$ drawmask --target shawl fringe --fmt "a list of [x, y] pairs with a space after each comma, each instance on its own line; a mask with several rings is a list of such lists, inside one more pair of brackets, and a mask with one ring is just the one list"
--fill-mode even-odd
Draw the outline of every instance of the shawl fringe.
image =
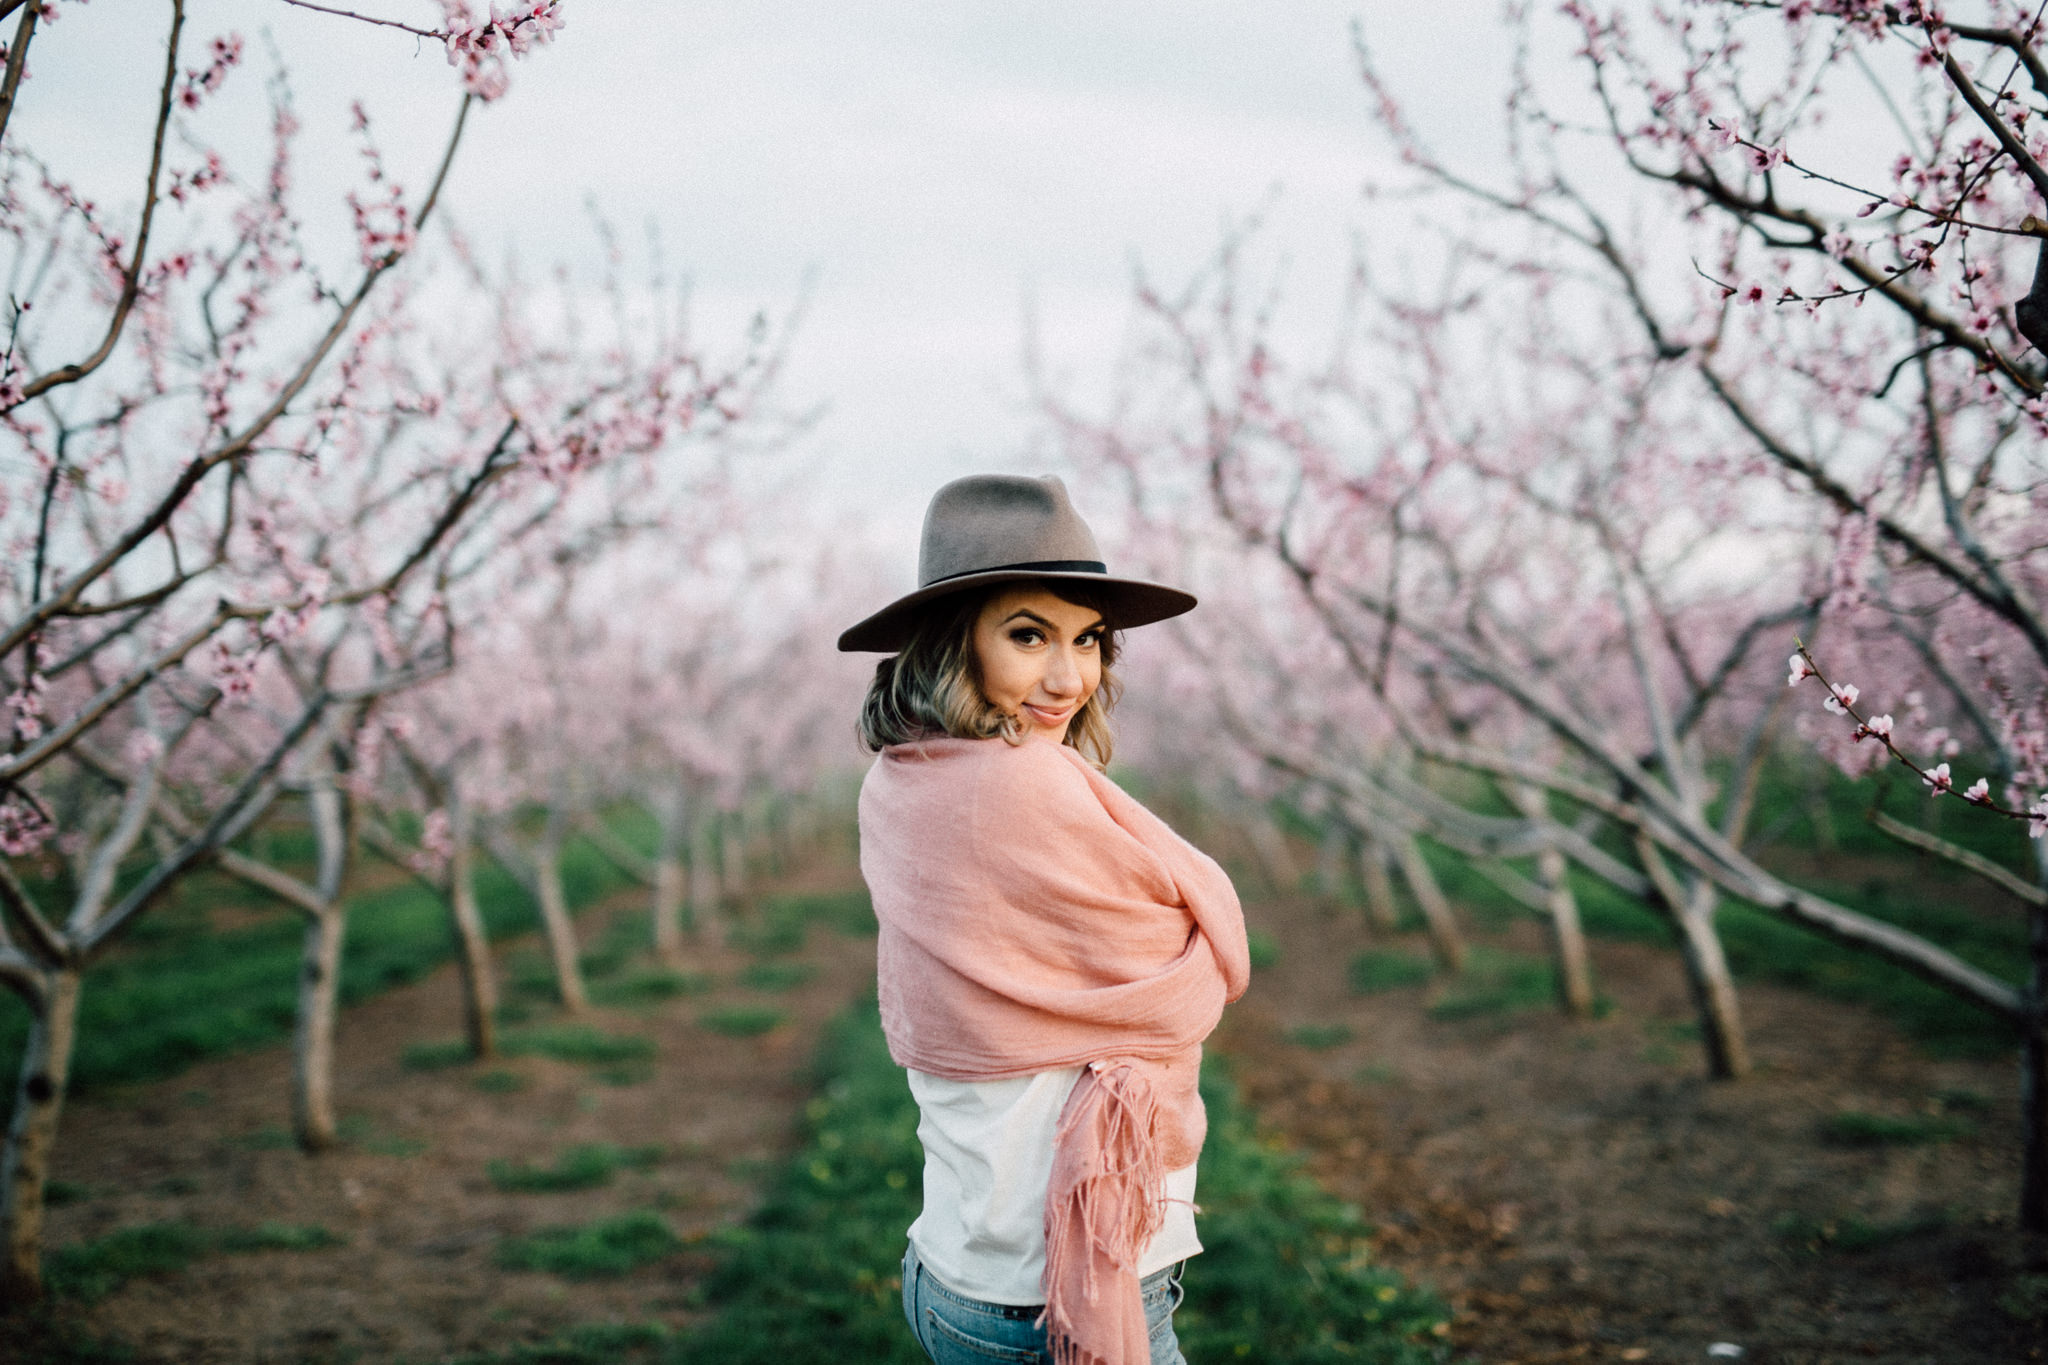
[[[1154, 1129], [1158, 1097], [1142, 1070], [1123, 1060], [1092, 1063], [1078, 1083], [1061, 1117], [1055, 1140], [1056, 1157], [1045, 1204], [1046, 1262], [1042, 1286], [1046, 1294], [1044, 1322], [1056, 1365], [1137, 1365], [1150, 1355], [1137, 1274], [1137, 1260], [1163, 1223], [1164, 1170]], [[1089, 1305], [1087, 1314], [1077, 1312], [1081, 1301]], [[1114, 1329], [1104, 1334], [1104, 1317]]]

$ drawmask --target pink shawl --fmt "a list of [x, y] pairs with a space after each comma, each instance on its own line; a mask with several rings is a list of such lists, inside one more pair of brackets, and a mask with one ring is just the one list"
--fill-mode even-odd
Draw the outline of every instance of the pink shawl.
[[896, 1062], [949, 1080], [992, 1080], [1078, 1065], [1087, 1067], [1061, 1111], [1046, 1207], [1046, 1320], [1056, 1360], [1094, 1365], [1137, 1365], [1150, 1357], [1135, 1264], [1162, 1220], [1164, 1174], [1194, 1162], [1207, 1129], [1197, 1085], [1202, 1042], [1249, 981], [1249, 961], [1240, 905], [1224, 872], [1065, 745], [941, 739], [886, 749], [865, 778], [860, 798], [861, 864], [880, 923], [878, 965], [881, 1017]]

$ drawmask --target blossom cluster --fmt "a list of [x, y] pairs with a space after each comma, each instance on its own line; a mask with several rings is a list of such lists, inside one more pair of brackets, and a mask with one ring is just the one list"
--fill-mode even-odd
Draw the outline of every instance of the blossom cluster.
[[[1862, 693], [1854, 684], [1829, 682], [1821, 672], [1803, 644], [1789, 659], [1788, 686], [1796, 686], [1810, 677], [1821, 681], [1826, 693], [1821, 706], [1830, 714], [1854, 720], [1853, 742], [1874, 739], [1896, 760], [1916, 773], [1933, 795], [1956, 794], [1967, 802], [2008, 817], [2027, 821], [2029, 837], [2048, 838], [2048, 790], [2023, 810], [1999, 804], [1991, 798], [1989, 778], [1981, 777], [1958, 794], [1949, 762], [1943, 761], [1924, 768], [1905, 754], [1894, 741], [1895, 721], [1890, 714], [1865, 715], [1856, 709]], [[1934, 747], [1953, 757], [1960, 745], [1938, 730], [1929, 735]]]
[[558, 0], [532, 0], [503, 9], [493, 2], [486, 18], [478, 18], [466, 0], [442, 0], [445, 30], [443, 38], [449, 62], [459, 70], [466, 90], [487, 102], [503, 95], [509, 84], [505, 58], [521, 56], [551, 40], [563, 25]]

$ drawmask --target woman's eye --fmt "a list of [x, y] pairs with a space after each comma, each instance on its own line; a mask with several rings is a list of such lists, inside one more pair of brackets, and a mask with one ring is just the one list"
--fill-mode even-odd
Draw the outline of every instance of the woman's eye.
[[1101, 644], [1102, 634], [1096, 631], [1091, 631], [1077, 638], [1076, 643], [1085, 648], [1096, 648]]
[[1019, 629], [1011, 633], [1010, 637], [1013, 642], [1021, 646], [1030, 646], [1038, 644], [1043, 638], [1041, 632], [1034, 629]]

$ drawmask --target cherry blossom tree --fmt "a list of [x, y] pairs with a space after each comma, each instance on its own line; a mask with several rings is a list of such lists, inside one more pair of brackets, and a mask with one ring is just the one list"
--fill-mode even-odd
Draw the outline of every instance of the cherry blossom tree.
[[[124, 929], [195, 869], [212, 865], [266, 887], [307, 915], [295, 1111], [308, 1146], [332, 1136], [329, 1084], [342, 903], [362, 793], [374, 790], [388, 729], [372, 722], [382, 701], [454, 667], [463, 630], [488, 614], [494, 567], [515, 547], [621, 486], [599, 472], [652, 467], [677, 436], [737, 422], [748, 355], [716, 373], [685, 336], [666, 329], [645, 346], [562, 346], [528, 315], [530, 300], [472, 260], [457, 237], [443, 250], [421, 245], [468, 119], [507, 88], [508, 61], [546, 41], [561, 24], [554, 0], [479, 19], [459, 0], [444, 0], [442, 28], [411, 30], [446, 46], [462, 87], [432, 181], [416, 194], [391, 178], [361, 108], [354, 123], [364, 154], [344, 205], [357, 259], [339, 276], [306, 241], [293, 152], [299, 124], [282, 74], [273, 79], [268, 164], [239, 168], [209, 145], [208, 102], [242, 61], [242, 39], [226, 33], [193, 50], [184, 4], [172, 0], [146, 179], [132, 220], [120, 222], [12, 137], [0, 152], [0, 230], [15, 281], [0, 372], [0, 524], [9, 572], [0, 577], [0, 681], [9, 721], [0, 784], [0, 976], [33, 1018], [0, 1176], [6, 1256], [0, 1299], [15, 1305], [38, 1295], [42, 1192], [58, 1129], [84, 973]], [[287, 797], [307, 804], [318, 853], [311, 875], [263, 864], [236, 841]], [[0, 83], [0, 127], [8, 120], [48, 5], [10, 5], [21, 11]], [[429, 841], [464, 848], [455, 832], [429, 830]]]
[[[1189, 555], [1232, 583], [1267, 579], [1258, 609], [1289, 601], [1284, 637], [1334, 651], [1344, 683], [1271, 698], [1211, 639], [1195, 647], [1251, 751], [1392, 829], [1420, 830], [1481, 861], [1551, 851], [1664, 911], [1681, 944], [1713, 1073], [1738, 1076], [1747, 1063], [1738, 1004], [1712, 922], [1727, 895], [1897, 963], [2012, 1023], [2023, 1050], [2023, 1224], [2048, 1228], [2048, 1042], [2042, 1035], [2048, 916], [2032, 896], [2034, 965], [2027, 982], [2001, 981], [1936, 944], [1791, 885], [1743, 851], [1761, 761], [1788, 727], [1859, 772], [1892, 751], [1909, 756], [1935, 799], [1956, 797], [1947, 765], [1965, 744], [1985, 767], [1963, 799], [2030, 822], [2043, 774], [2042, 425], [2039, 276], [2045, 80], [2032, 15], [1995, 2], [1964, 23], [1928, 6], [1694, 0], [1654, 11], [1564, 4], [1558, 20], [1518, 11], [1523, 47], [1507, 110], [1511, 169], [1499, 183], [1436, 157], [1359, 41], [1360, 68], [1427, 216], [1364, 242], [1334, 358], [1303, 363], [1275, 340], [1268, 297], [1251, 294], [1235, 247], [1185, 294], [1140, 287], [1142, 337], [1107, 415], [1051, 404], [1053, 430], [1077, 458], [1128, 472], [1135, 540], [1159, 561]], [[2012, 888], [2047, 886], [2041, 856], [2025, 876], [1915, 829], [1901, 837]], [[1831, 679], [1827, 714], [1785, 687], [1780, 663], [1794, 637]], [[1587, 89], [1538, 79], [1560, 31]]]
[[[1634, 337], [1753, 466], [1750, 483], [1768, 482], [1813, 508], [1834, 542], [1828, 563], [1808, 580], [1834, 681], [1824, 701], [1848, 715], [1855, 672], [1882, 705], [1838, 727], [1803, 709], [1802, 726], [1854, 774], [1895, 753], [1916, 754], [1929, 790], [2047, 830], [2048, 747], [2048, 570], [2037, 529], [2044, 509], [2048, 311], [2048, 69], [2041, 61], [2042, 15], [2002, 0], [1966, 6], [1788, 1], [1780, 4], [1697, 3], [1647, 15], [1575, 3], [1561, 8], [1592, 95], [1583, 139], [1556, 94], [1523, 83], [1514, 112], [1525, 152], [1517, 185], [1488, 188], [1435, 160], [1383, 97], [1383, 122], [1425, 177], [1540, 231], [1562, 259], [1575, 257], [1632, 316]], [[2048, 896], [2048, 842], [2037, 841], [2026, 877], [1919, 830], [1909, 843], [2010, 889], [2030, 883], [2032, 967], [2011, 1008], [2022, 1046], [2023, 1225], [2048, 1230]], [[1617, 230], [1569, 159], [1575, 142], [1596, 145], [1643, 189], [1694, 223], [1692, 281], [1681, 282]], [[1945, 763], [1967, 745], [1985, 773], [1958, 794]]]

